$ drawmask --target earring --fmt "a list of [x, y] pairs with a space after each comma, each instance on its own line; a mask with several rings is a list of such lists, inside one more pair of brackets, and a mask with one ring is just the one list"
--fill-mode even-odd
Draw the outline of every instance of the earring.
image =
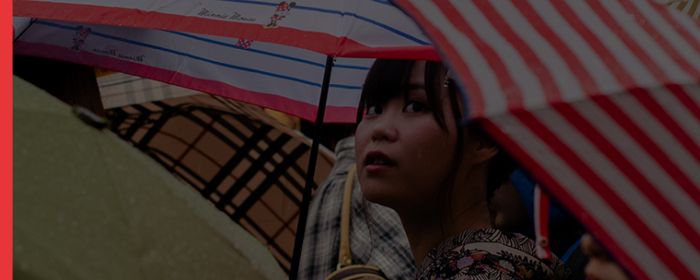
[[451, 72], [451, 71], [452, 70], [448, 69], [445, 75], [443, 83], [443, 87], [447, 88], [449, 85], [452, 79], [450, 78]]

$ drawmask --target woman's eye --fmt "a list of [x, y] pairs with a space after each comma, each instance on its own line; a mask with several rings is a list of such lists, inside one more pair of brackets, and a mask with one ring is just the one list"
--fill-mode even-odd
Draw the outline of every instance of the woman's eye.
[[406, 105], [404, 109], [405, 112], [415, 113], [419, 112], [423, 112], [427, 110], [427, 106], [424, 104], [420, 102], [414, 101], [409, 101]]
[[366, 115], [378, 115], [382, 113], [382, 108], [381, 106], [373, 105], [371, 107], [370, 105], [367, 109]]

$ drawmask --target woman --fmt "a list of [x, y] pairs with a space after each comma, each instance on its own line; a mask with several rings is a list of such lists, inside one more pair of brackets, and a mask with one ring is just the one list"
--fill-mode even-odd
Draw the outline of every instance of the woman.
[[457, 86], [447, 78], [446, 70], [440, 63], [419, 61], [378, 60], [369, 72], [363, 91], [360, 107], [363, 113], [356, 132], [356, 150], [358, 175], [364, 196], [369, 200], [392, 208], [399, 214], [410, 244], [418, 268], [417, 279], [555, 279], [564, 275], [559, 260], [548, 262], [536, 259], [534, 242], [521, 235], [506, 233], [492, 227], [488, 201], [493, 192], [507, 179], [514, 165], [475, 123], [465, 127], [458, 125], [462, 115]]

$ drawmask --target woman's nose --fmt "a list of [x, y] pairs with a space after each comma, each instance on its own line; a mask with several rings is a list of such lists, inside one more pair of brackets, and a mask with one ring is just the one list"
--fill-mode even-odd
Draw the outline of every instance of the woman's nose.
[[389, 142], [393, 142], [397, 140], [398, 135], [398, 131], [396, 128], [395, 124], [391, 118], [387, 114], [380, 117], [376, 119], [373, 127], [371, 137], [372, 141], [377, 142], [384, 141]]

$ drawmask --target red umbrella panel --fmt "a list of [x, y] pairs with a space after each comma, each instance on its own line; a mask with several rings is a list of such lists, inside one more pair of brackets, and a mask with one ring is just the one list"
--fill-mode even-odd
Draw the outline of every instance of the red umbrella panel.
[[395, 2], [419, 23], [451, 66], [458, 82], [466, 92], [465, 104], [470, 118], [485, 120], [488, 131], [558, 199], [563, 202], [637, 279], [700, 279], [700, 136], [700, 24], [688, 16], [654, 1], [484, 1], [426, 1], [396, 0]]

